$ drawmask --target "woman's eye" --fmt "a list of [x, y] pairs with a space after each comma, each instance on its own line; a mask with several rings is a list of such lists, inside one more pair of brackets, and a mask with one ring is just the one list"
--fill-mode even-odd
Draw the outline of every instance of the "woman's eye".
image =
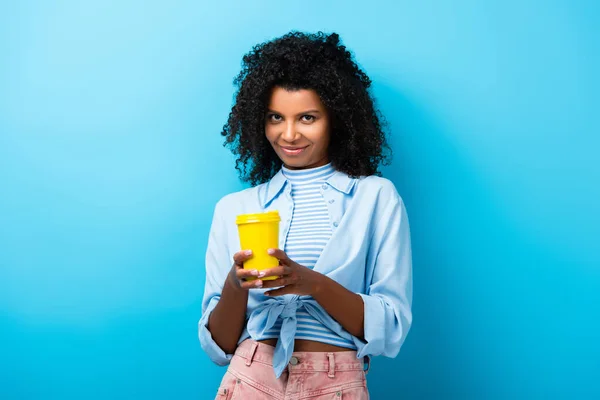
[[308, 117], [310, 119], [305, 120], [307, 121], [311, 121], [315, 119], [315, 117], [311, 115], [304, 115], [302, 118]]
[[280, 120], [276, 118], [280, 118], [280, 116], [276, 114], [271, 114], [267, 117], [271, 120], [275, 121], [279, 121]]

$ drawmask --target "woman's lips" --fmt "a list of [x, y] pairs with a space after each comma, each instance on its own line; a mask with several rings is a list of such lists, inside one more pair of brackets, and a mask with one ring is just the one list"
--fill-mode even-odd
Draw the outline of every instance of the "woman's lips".
[[308, 146], [302, 147], [285, 147], [281, 146], [283, 153], [289, 156], [296, 156], [302, 153]]

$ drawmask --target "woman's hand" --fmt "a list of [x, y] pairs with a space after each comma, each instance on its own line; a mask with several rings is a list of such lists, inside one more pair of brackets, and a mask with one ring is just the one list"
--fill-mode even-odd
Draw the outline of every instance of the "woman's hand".
[[260, 276], [277, 276], [278, 279], [262, 282], [262, 288], [279, 288], [265, 292], [265, 296], [275, 296], [287, 294], [306, 295], [312, 296], [318, 292], [322, 285], [324, 275], [312, 270], [293, 261], [287, 256], [285, 252], [279, 249], [269, 249], [268, 253], [280, 260], [280, 266], [262, 271]]
[[234, 258], [234, 263], [230, 272], [228, 278], [235, 288], [242, 290], [248, 290], [254, 288], [259, 288], [263, 287], [263, 282], [259, 279], [251, 281], [246, 280], [251, 277], [258, 278], [265, 276], [264, 271], [252, 270], [243, 269], [243, 263], [252, 257], [252, 250], [245, 250], [235, 253]]

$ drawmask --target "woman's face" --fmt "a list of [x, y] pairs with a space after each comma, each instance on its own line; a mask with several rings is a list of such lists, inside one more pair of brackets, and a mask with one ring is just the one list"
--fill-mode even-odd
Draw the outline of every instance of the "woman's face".
[[330, 125], [327, 111], [316, 91], [309, 89], [303, 89], [295, 91], [288, 91], [280, 87], [275, 87], [272, 92], [265, 122], [265, 128], [266, 136], [278, 156], [287, 168], [294, 169], [302, 169], [318, 167], [325, 165], [329, 162], [328, 155], [328, 147], [330, 140]]

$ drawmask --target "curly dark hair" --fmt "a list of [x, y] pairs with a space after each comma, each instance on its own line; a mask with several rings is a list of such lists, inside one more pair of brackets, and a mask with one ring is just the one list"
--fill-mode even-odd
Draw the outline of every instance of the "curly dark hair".
[[226, 139], [224, 144], [237, 156], [236, 167], [243, 181], [256, 185], [270, 180], [281, 167], [281, 162], [265, 135], [265, 117], [273, 87], [281, 87], [287, 90], [314, 89], [330, 114], [331, 134], [328, 155], [333, 167], [353, 177], [379, 175], [379, 164], [388, 165], [391, 155], [384, 128], [387, 124], [383, 116], [375, 106], [375, 101], [370, 91], [372, 81], [353, 59], [353, 54], [342, 45], [338, 33], [325, 34], [321, 31], [313, 34], [292, 31], [279, 38], [256, 45], [243, 57], [242, 70], [233, 82], [238, 88], [232, 109], [221, 133]]

